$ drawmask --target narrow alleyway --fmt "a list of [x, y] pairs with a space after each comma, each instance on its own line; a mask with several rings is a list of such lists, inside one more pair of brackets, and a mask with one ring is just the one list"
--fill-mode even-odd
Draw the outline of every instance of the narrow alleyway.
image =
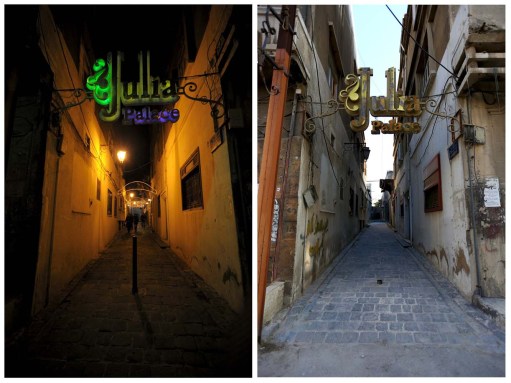
[[505, 335], [488, 316], [464, 300], [453, 286], [418, 254], [412, 249], [403, 247], [386, 223], [373, 223], [359, 235], [349, 249], [345, 250], [316, 283], [289, 310], [281, 312], [278, 318], [264, 328], [261, 343], [258, 348], [258, 376], [505, 376]]
[[5, 373], [7, 377], [195, 377], [252, 376], [251, 337], [250, 314], [240, 316], [231, 311], [226, 303], [167, 248], [163, 247], [150, 229], [138, 231], [138, 295], [132, 295], [132, 238], [124, 230], [75, 283], [61, 304], [37, 317], [30, 326], [16, 339], [6, 343]]

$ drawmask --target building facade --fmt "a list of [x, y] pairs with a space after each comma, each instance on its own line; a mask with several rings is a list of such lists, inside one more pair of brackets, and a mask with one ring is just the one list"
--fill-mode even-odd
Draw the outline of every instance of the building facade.
[[[337, 104], [339, 91], [345, 87], [344, 80], [349, 73], [356, 73], [356, 67], [352, 21], [349, 6], [328, 5], [324, 6], [296, 5], [296, 13], [286, 105], [284, 114], [274, 207], [265, 306], [265, 322], [283, 305], [291, 305], [320, 276], [325, 269], [364, 226], [368, 217], [370, 202], [365, 184], [364, 132], [356, 133], [350, 129], [350, 118]], [[258, 114], [257, 118], [258, 150], [258, 167], [260, 172], [270, 96], [275, 54], [278, 39], [280, 7], [258, 6]]]
[[505, 7], [496, 5], [487, 6], [469, 5], [411, 5], [408, 9], [403, 21], [399, 88], [407, 95], [418, 95], [425, 110], [417, 120], [421, 126], [421, 133], [412, 135], [395, 135], [393, 211], [396, 230], [406, 238], [453, 283], [469, 301], [473, 295], [501, 298], [505, 297], [505, 64]]
[[250, 309], [251, 281], [251, 141], [251, 104], [250, 59], [252, 55], [250, 39], [251, 6], [203, 6], [193, 15], [183, 14], [183, 28], [175, 40], [183, 42], [175, 53], [172, 64], [181, 94], [174, 107], [179, 110], [180, 117], [178, 121], [153, 126], [151, 144], [151, 185], [156, 191], [151, 207], [153, 228], [175, 253], [180, 257], [239, 312]]
[[[6, 29], [9, 33], [6, 43], [6, 77], [5, 122], [6, 131], [5, 202], [5, 316], [7, 333], [25, 323], [31, 316], [59, 299], [69, 283], [91, 260], [96, 259], [118, 232], [119, 220], [124, 220], [124, 206], [122, 196], [118, 195], [123, 186], [122, 172], [111, 142], [111, 136], [100, 126], [93, 103], [86, 99], [83, 81], [91, 72], [92, 59], [84, 29], [74, 26], [75, 33], [70, 33], [62, 18], [58, 18], [50, 6], [6, 6]], [[22, 43], [12, 36], [22, 36]]]

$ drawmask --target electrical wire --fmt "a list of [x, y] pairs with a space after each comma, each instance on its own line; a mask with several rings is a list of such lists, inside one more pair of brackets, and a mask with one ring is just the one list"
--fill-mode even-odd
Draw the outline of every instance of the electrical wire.
[[415, 43], [424, 53], [442, 67], [458, 81], [458, 77], [450, 70], [442, 64], [434, 57], [428, 53], [428, 51], [423, 48], [411, 34], [403, 25], [396, 16], [393, 12], [387, 4], [386, 7], [391, 13], [399, 24], [400, 24], [402, 28]]
[[146, 162], [146, 163], [139, 166], [133, 169], [127, 170], [122, 171], [125, 173], [128, 173], [133, 172], [145, 167], [146, 166], [152, 163], [154, 161], [148, 161], [150, 162]]
[[[430, 118], [426, 124], [426, 128], [430, 126], [430, 122], [434, 116], [435, 118], [433, 122], [433, 127], [432, 129], [425, 148], [420, 158], [418, 163], [415, 164], [417, 165], [421, 162], [424, 157], [426, 153], [430, 143], [436, 127], [436, 122], [439, 116], [431, 114]], [[438, 107], [440, 106], [444, 99], [445, 95], [452, 93], [453, 92], [445, 92], [450, 82], [456, 77], [453, 76], [449, 76], [451, 77], [448, 77], [444, 85], [443, 90], [441, 94], [441, 98], [439, 102], [437, 103]], [[419, 142], [417, 144], [417, 148], [422, 138], [424, 134], [419, 138]], [[455, 83], [451, 83], [452, 86], [455, 87]], [[413, 153], [412, 156], [414, 155]]]
[[[320, 102], [320, 114], [323, 114], [322, 108], [322, 104], [321, 89], [319, 79], [319, 67], [317, 57], [316, 47], [314, 43], [312, 47], [312, 52], [315, 62], [317, 81], [318, 90], [318, 94]], [[334, 177], [338, 186], [340, 186], [340, 184], [335, 171], [332, 161], [330, 157], [330, 153], [328, 149], [328, 143], [327, 143], [324, 131], [325, 131], [324, 123], [323, 118], [320, 118], [321, 122], [322, 130], [322, 135], [324, 140], [328, 158], [331, 166]], [[314, 41], [314, 23], [312, 17], [311, 24], [311, 40]]]

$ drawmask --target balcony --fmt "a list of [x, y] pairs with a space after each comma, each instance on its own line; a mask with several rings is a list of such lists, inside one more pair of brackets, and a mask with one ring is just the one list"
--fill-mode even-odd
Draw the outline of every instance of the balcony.
[[459, 48], [454, 57], [454, 66], [458, 81], [457, 85], [459, 90], [459, 95], [463, 95], [467, 94], [469, 88], [475, 88], [479, 91], [485, 91], [494, 92], [498, 86], [499, 89], [504, 89], [505, 77], [505, 31], [501, 31], [490, 33], [471, 33], [466, 40], [464, 45]]

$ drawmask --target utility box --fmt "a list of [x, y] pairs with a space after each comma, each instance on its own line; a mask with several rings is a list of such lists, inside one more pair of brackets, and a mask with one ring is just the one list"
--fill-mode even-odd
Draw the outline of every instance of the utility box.
[[464, 134], [464, 138], [465, 142], [476, 144], [484, 144], [485, 142], [485, 129], [482, 127], [471, 124], [464, 124], [463, 127]]

